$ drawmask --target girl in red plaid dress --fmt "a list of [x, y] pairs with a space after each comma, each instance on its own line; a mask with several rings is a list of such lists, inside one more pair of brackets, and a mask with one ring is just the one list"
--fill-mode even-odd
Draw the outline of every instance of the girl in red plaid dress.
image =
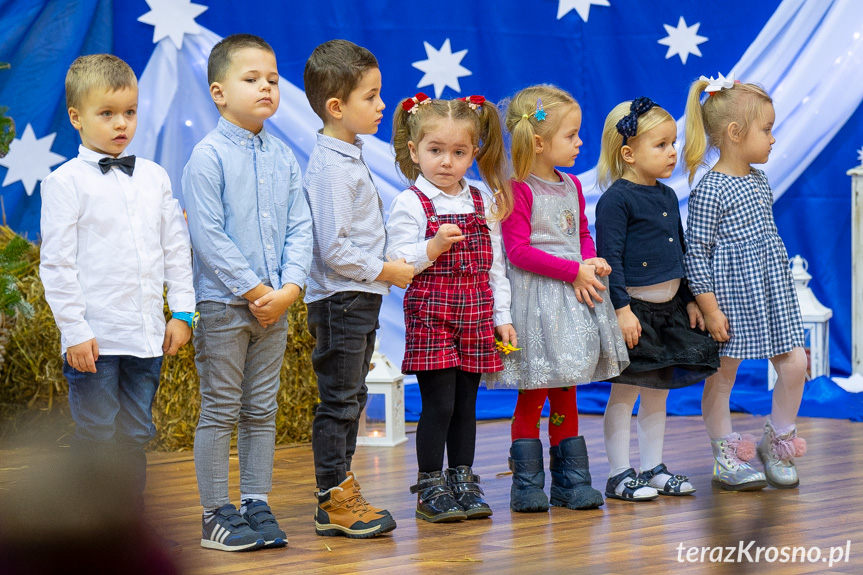
[[[480, 96], [454, 100], [433, 100], [421, 93], [403, 101], [394, 114], [393, 142], [397, 165], [413, 185], [394, 200], [387, 225], [390, 256], [415, 264], [417, 274], [405, 295], [406, 348], [402, 371], [417, 374], [423, 405], [416, 436], [419, 477], [411, 492], [418, 494], [416, 517], [433, 523], [487, 517], [492, 514], [472, 469], [475, 451], [477, 390], [482, 374], [501, 370], [502, 364], [495, 346], [495, 333], [503, 343], [518, 344], [510, 316], [510, 286], [505, 274], [499, 223], [513, 208], [506, 172], [507, 165], [499, 115], [495, 106]], [[495, 198], [467, 184], [463, 177], [476, 159], [484, 183], [495, 192]], [[446, 447], [449, 469], [443, 470], [443, 455]]]

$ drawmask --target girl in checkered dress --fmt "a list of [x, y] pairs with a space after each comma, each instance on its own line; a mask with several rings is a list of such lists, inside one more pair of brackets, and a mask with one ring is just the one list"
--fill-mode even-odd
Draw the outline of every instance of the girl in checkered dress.
[[[390, 257], [412, 262], [417, 272], [405, 295], [406, 348], [402, 371], [417, 374], [423, 407], [416, 433], [418, 481], [410, 490], [418, 495], [416, 517], [433, 523], [491, 516], [492, 511], [483, 500], [478, 476], [472, 471], [475, 450], [477, 389], [482, 373], [501, 370], [501, 360], [495, 348], [495, 333], [503, 343], [518, 344], [510, 315], [510, 284], [505, 275], [499, 225], [511, 210], [512, 198], [506, 175], [506, 161], [498, 109], [480, 96], [454, 100], [433, 100], [421, 93], [400, 103], [394, 117], [393, 140], [397, 166], [413, 185], [395, 198], [387, 224]], [[496, 191], [496, 199], [467, 184], [463, 177], [476, 159], [481, 176], [489, 188]], [[450, 468], [442, 470], [445, 447]]]
[[[767, 483], [780, 488], [794, 488], [800, 483], [793, 459], [805, 453], [805, 441], [796, 435], [795, 419], [801, 402], [807, 365], [802, 320], [784, 245], [777, 232], [772, 213], [773, 195], [764, 172], [751, 166], [766, 163], [774, 140], [772, 133], [775, 114], [770, 96], [759, 86], [734, 82], [733, 77], [715, 79], [702, 77], [691, 85], [687, 104], [684, 161], [691, 183], [710, 146], [719, 149], [719, 159], [691, 192], [688, 213], [686, 267], [690, 285], [705, 316], [707, 329], [720, 346], [721, 366], [717, 374], [707, 379], [702, 400], [702, 412], [715, 456], [713, 483], [727, 490], [761, 490]], [[757, 452], [765, 467], [764, 475], [746, 462], [755, 455], [754, 437], [733, 433], [728, 400], [741, 359], [769, 358], [778, 373], [772, 405]]]
[[[605, 496], [630, 501], [648, 501], [661, 495], [680, 496], [696, 492], [686, 476], [671, 473], [662, 461], [666, 421], [666, 403], [669, 390], [694, 384], [715, 373], [720, 363], [716, 344], [704, 330], [704, 319], [685, 280], [683, 231], [676, 192], [658, 180], [670, 176], [676, 164], [677, 126], [672, 116], [647, 97], [618, 104], [605, 119], [597, 177], [603, 193], [596, 206], [597, 251], [611, 265], [610, 295], [624, 339], [630, 350], [630, 366], [613, 380], [604, 418], [604, 438], [610, 467]], [[636, 400], [640, 400], [637, 418], [637, 432], [641, 471], [637, 474], [630, 464], [631, 417]]]
[[[512, 137], [514, 211], [502, 225], [513, 295], [512, 320], [520, 336], [522, 349], [504, 356], [504, 371], [485, 378], [487, 387], [519, 389], [511, 430], [510, 466], [513, 472], [510, 505], [515, 512], [545, 512], [550, 505], [576, 509], [590, 509], [603, 505], [602, 493], [592, 488], [586, 442], [579, 433], [575, 386], [616, 376], [628, 363], [628, 357], [610, 302], [605, 298], [605, 278], [611, 270], [605, 260], [597, 257], [584, 209], [584, 199], [578, 178], [559, 172], [556, 167], [572, 167], [580, 148], [581, 107], [569, 93], [549, 85], [529, 86], [514, 96], [507, 107], [506, 126]], [[551, 480], [550, 497], [543, 490], [545, 474], [539, 427], [541, 412], [547, 400], [551, 406], [548, 426]]]

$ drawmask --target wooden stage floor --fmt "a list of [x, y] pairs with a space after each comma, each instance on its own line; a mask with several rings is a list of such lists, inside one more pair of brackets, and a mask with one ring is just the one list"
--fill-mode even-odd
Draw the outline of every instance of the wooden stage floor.
[[[150, 455], [148, 503], [152, 521], [161, 527], [162, 534], [179, 542], [183, 548], [177, 559], [184, 573], [199, 575], [243, 574], [448, 573], [587, 574], [746, 573], [817, 574], [863, 574], [863, 424], [840, 420], [801, 418], [799, 434], [807, 439], [810, 452], [799, 460], [801, 487], [795, 490], [768, 489], [750, 493], [726, 493], [710, 486], [712, 454], [700, 417], [669, 417], [665, 451], [669, 469], [689, 475], [698, 492], [694, 497], [662, 497], [654, 502], [638, 503], [609, 500], [598, 510], [580, 511], [552, 508], [549, 513], [515, 514], [508, 507], [511, 480], [506, 465], [509, 442], [509, 421], [479, 423], [476, 468], [495, 515], [489, 519], [434, 525], [414, 519], [415, 498], [407, 491], [415, 478], [414, 436], [397, 448], [359, 447], [353, 465], [368, 500], [391, 511], [399, 526], [393, 533], [367, 541], [314, 535], [314, 477], [310, 444], [277, 448], [271, 505], [290, 541], [286, 548], [234, 554], [200, 548], [200, 509], [191, 453]], [[581, 430], [588, 442], [594, 487], [603, 491], [608, 469], [602, 437], [602, 417], [581, 416]], [[758, 431], [764, 419], [734, 414], [736, 431]], [[231, 498], [238, 499], [236, 457], [232, 455]], [[716, 547], [731, 548], [720, 552], [735, 563], [710, 563]], [[800, 562], [804, 550], [814, 562]], [[633, 440], [633, 463], [637, 466], [637, 448]], [[837, 562], [829, 566], [831, 550]], [[701, 563], [701, 548], [708, 548]], [[0, 489], [5, 479], [0, 469]], [[765, 548], [756, 559], [757, 547]]]

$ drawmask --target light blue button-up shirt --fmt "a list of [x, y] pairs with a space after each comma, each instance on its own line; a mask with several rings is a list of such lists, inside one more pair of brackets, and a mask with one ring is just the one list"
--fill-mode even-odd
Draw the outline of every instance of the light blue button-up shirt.
[[246, 302], [241, 296], [262, 283], [278, 289], [289, 282], [303, 287], [310, 268], [312, 252], [312, 226], [310, 210], [303, 193], [301, 171], [293, 153], [287, 145], [262, 129], [257, 135], [220, 118], [217, 127], [196, 145], [183, 173], [182, 185], [194, 255], [195, 292], [198, 301], [217, 301], [234, 304]]

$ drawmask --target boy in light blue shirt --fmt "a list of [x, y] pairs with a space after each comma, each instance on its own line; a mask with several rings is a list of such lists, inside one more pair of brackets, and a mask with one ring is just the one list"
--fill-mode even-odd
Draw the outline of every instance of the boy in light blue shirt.
[[[195, 283], [200, 321], [194, 340], [201, 393], [201, 413], [196, 432], [194, 450], [196, 471], [203, 514], [202, 546], [229, 552], [287, 545], [287, 539], [268, 506], [268, 494], [271, 489], [279, 376], [287, 341], [286, 309], [296, 301], [310, 268], [312, 244], [311, 216], [302, 190], [300, 168], [290, 148], [266, 132], [262, 123], [276, 112], [279, 104], [279, 79], [274, 51], [263, 39], [246, 33], [227, 37], [214, 47], [207, 62], [211, 95], [221, 115], [217, 127], [196, 146], [184, 171], [182, 183], [194, 254]], [[241, 509], [230, 503], [228, 485], [230, 434], [238, 425]]]

